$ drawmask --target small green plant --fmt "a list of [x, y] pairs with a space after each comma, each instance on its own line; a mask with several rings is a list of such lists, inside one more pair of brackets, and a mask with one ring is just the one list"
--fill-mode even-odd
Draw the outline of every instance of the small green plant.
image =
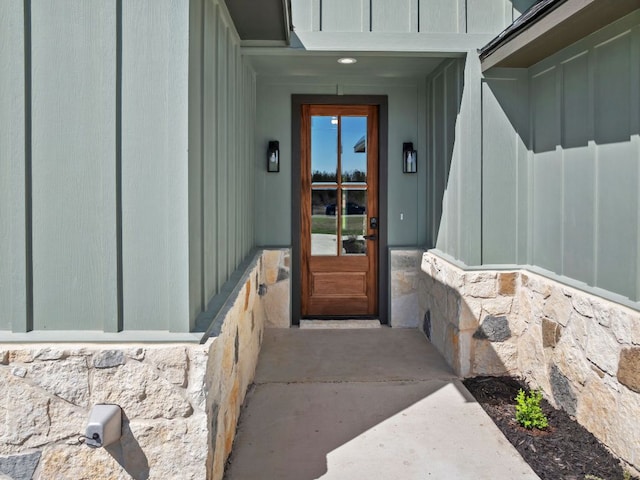
[[[586, 480], [604, 480], [603, 478], [593, 475], [588, 474], [584, 477], [585, 479]], [[632, 477], [630, 472], [625, 470], [623, 473], [623, 480], [632, 480]]]
[[536, 428], [541, 430], [546, 428], [548, 425], [548, 420], [542, 411], [540, 404], [542, 399], [542, 395], [540, 391], [534, 391], [527, 395], [525, 394], [524, 390], [520, 389], [515, 399], [517, 403], [516, 406], [516, 420], [524, 427], [528, 429]]

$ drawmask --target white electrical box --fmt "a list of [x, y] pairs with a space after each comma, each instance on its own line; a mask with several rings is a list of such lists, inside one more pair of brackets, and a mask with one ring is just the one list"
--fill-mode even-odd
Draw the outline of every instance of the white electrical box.
[[112, 404], [95, 404], [91, 410], [85, 433], [86, 443], [88, 446], [96, 448], [105, 447], [119, 440], [121, 436], [122, 424], [122, 411], [120, 406]]

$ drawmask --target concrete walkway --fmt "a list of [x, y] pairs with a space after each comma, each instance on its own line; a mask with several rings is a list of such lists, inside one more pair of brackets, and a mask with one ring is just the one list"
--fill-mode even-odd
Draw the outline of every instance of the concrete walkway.
[[420, 331], [383, 328], [367, 330], [266, 330], [254, 387], [247, 396], [231, 458], [225, 478], [229, 480], [309, 480], [313, 479], [352, 480], [463, 480], [538, 479], [448, 367]]

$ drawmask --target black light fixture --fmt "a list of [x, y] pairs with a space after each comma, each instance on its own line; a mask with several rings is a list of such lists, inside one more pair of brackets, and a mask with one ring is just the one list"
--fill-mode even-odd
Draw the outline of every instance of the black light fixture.
[[268, 145], [267, 154], [267, 172], [279, 172], [280, 168], [279, 161], [279, 141], [269, 141]]
[[413, 143], [409, 142], [403, 144], [403, 173], [417, 173], [417, 152], [413, 148]]

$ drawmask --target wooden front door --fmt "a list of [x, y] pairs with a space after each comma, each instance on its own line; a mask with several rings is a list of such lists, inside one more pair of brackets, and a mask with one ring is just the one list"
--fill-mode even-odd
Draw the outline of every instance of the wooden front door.
[[334, 317], [377, 316], [378, 180], [378, 106], [362, 105], [303, 105], [301, 128], [301, 268], [302, 277], [301, 300], [302, 316], [307, 318], [325, 316]]

